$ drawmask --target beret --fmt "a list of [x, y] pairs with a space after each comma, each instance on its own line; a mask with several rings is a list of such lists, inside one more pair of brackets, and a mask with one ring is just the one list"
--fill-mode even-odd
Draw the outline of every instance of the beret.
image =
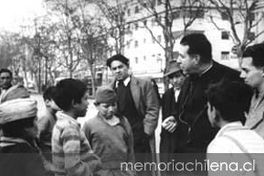
[[107, 58], [106, 64], [109, 68], [110, 67], [112, 62], [116, 60], [121, 62], [128, 66], [129, 66], [129, 59], [124, 56], [121, 54], [117, 54], [113, 56], [108, 59]]

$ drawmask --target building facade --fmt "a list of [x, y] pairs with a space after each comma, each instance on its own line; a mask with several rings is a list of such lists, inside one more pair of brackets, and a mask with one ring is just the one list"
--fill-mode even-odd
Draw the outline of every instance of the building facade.
[[[179, 42], [183, 35], [188, 33], [201, 32], [205, 34], [212, 43], [213, 53], [213, 59], [220, 63], [239, 70], [239, 64], [237, 55], [233, 52], [233, 48], [237, 44], [232, 36], [232, 33], [228, 15], [219, 11], [220, 10], [211, 5], [205, 0], [201, 8], [196, 4], [184, 4], [189, 1], [183, 0], [155, 0], [151, 1], [125, 0], [122, 3], [126, 25], [126, 32], [124, 38], [124, 55], [130, 59], [130, 64], [131, 70], [136, 77], [150, 77], [156, 80], [159, 86], [160, 93], [164, 93], [163, 75], [166, 63], [164, 47], [165, 46], [164, 41], [165, 42], [162, 28], [155, 18], [157, 16], [162, 24], [165, 24], [166, 8], [164, 4], [165, 2], [170, 3], [170, 9], [172, 13], [169, 17], [173, 19], [172, 28], [173, 35], [175, 38], [175, 42], [173, 50], [174, 54], [173, 59], [177, 59], [178, 55]], [[259, 2], [259, 7], [255, 14], [254, 20], [262, 19], [250, 34], [254, 36], [263, 30], [264, 23], [263, 16], [263, 3]], [[238, 8], [234, 10], [235, 27], [238, 36], [242, 39], [244, 34], [244, 25], [239, 17], [240, 9]], [[264, 35], [260, 35], [253, 43], [263, 41]], [[149, 8], [147, 7], [153, 7], [153, 9]], [[191, 20], [193, 21], [188, 24]]]

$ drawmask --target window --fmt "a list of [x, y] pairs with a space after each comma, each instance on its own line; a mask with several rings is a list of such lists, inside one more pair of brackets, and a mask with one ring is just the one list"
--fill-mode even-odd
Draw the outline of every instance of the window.
[[158, 35], [157, 39], [159, 43], [160, 41], [161, 43], [161, 35]]
[[155, 42], [156, 42], [154, 37], [152, 37], [152, 43], [155, 44]]
[[151, 25], [154, 26], [155, 26], [155, 18], [152, 18], [151, 21]]
[[130, 16], [131, 15], [130, 10], [129, 8], [127, 11], [127, 15]]
[[135, 57], [135, 63], [138, 64], [138, 57]]
[[229, 60], [229, 56], [230, 52], [226, 51], [222, 51], [221, 54], [221, 59], [224, 60]]
[[147, 26], [147, 20], [144, 20], [143, 24], [146, 26]]
[[195, 14], [197, 17], [198, 18], [204, 18], [204, 12], [205, 14], [204, 10], [200, 9], [201, 10], [196, 10]]
[[175, 19], [180, 18], [180, 11], [176, 11], [172, 12], [172, 18]]
[[203, 18], [204, 16], [204, 10], [200, 9], [198, 10], [194, 10], [186, 11], [184, 12], [184, 16], [188, 18]]
[[136, 39], [135, 44], [135, 48], [139, 47], [138, 46], [138, 41]]
[[221, 34], [221, 38], [224, 40], [228, 40], [229, 38], [229, 32], [227, 31], [222, 31]]
[[128, 40], [126, 43], [127, 47], [128, 50], [130, 47], [130, 42]]
[[250, 21], [254, 21], [255, 19], [255, 13], [251, 12], [250, 14], [249, 12], [249, 19]]
[[143, 60], [146, 61], [146, 56], [143, 56]]
[[158, 21], [161, 22], [162, 22], [162, 16], [158, 16]]
[[139, 13], [139, 7], [137, 6], [135, 6], [135, 13]]
[[130, 26], [129, 23], [126, 27], [126, 31], [127, 33], [132, 32], [130, 30]]
[[138, 23], [136, 21], [134, 24], [135, 26], [135, 30], [138, 30]]
[[254, 40], [255, 38], [255, 33], [253, 32], [249, 32], [248, 35], [248, 39], [250, 40]]
[[226, 12], [221, 12], [221, 16], [222, 20], [228, 20], [229, 18], [228, 13]]

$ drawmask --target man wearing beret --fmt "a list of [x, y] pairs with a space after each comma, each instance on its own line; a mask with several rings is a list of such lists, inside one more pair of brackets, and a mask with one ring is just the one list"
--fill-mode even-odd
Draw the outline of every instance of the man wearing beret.
[[132, 128], [133, 135], [134, 139], [134, 149], [135, 153], [155, 153], [154, 137], [155, 131], [157, 125], [159, 112], [159, 103], [157, 95], [154, 90], [151, 80], [147, 79], [143, 79], [134, 77], [133, 75], [129, 73], [129, 61], [124, 55], [118, 54], [113, 56], [107, 60], [107, 65], [111, 70], [115, 78], [110, 86], [116, 91], [118, 99], [118, 113], [127, 118]]

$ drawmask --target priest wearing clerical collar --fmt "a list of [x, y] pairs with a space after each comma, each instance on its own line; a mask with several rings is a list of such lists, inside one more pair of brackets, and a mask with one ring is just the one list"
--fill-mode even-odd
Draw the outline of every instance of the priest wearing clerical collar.
[[178, 142], [179, 149], [174, 152], [183, 153], [206, 153], [206, 147], [213, 138], [218, 130], [211, 127], [206, 114], [206, 99], [205, 92], [209, 85], [220, 81], [224, 79], [231, 81], [242, 81], [239, 77], [239, 72], [218, 63], [213, 60], [211, 43], [203, 33], [195, 33], [194, 34], [190, 34], [183, 37], [180, 42], [178, 61], [183, 72], [187, 77], [183, 84], [181, 92], [179, 96], [179, 105], [178, 114], [175, 114], [175, 119], [179, 124], [175, 127], [179, 137]]

